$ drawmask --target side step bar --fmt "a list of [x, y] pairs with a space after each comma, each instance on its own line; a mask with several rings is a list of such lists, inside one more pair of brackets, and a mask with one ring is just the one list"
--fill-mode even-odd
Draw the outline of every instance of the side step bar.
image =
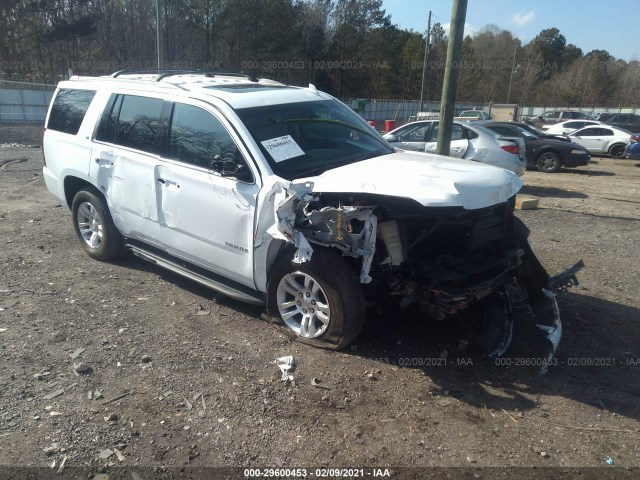
[[171, 271], [232, 298], [244, 302], [256, 305], [264, 305], [264, 301], [256, 291], [255, 296], [237, 289], [193, 271], [188, 268], [152, 252], [143, 249], [135, 245], [127, 244], [126, 248], [132, 251], [133, 254], [145, 260]]

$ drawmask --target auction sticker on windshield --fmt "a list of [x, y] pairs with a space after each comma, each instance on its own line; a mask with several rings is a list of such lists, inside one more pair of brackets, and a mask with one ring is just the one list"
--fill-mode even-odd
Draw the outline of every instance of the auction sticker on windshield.
[[271, 155], [275, 162], [279, 162], [299, 156], [304, 155], [304, 152], [290, 135], [284, 136], [266, 140], [261, 142], [270, 155]]

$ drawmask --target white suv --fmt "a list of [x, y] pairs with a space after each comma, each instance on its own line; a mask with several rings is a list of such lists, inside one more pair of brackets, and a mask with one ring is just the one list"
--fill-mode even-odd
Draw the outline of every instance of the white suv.
[[[394, 307], [416, 304], [427, 316], [439, 319], [468, 312], [478, 325], [485, 323], [486, 330], [479, 341], [492, 356], [504, 353], [512, 337], [511, 307], [527, 302], [524, 286], [537, 298], [550, 279], [527, 244], [527, 228], [513, 216], [514, 198], [522, 183], [512, 172], [482, 164], [424, 153], [397, 152], [358, 115], [336, 99], [309, 86], [303, 89], [240, 74], [168, 71], [163, 73], [123, 71], [108, 77], [75, 77], [59, 84], [48, 113], [44, 135], [44, 177], [49, 190], [72, 214], [74, 227], [84, 250], [96, 260], [110, 260], [128, 251], [239, 300], [266, 305], [268, 314], [301, 341], [327, 348], [343, 348], [357, 337], [365, 319], [365, 301], [385, 302]], [[555, 352], [559, 340], [560, 322], [553, 294], [548, 292], [554, 307], [545, 330]]]

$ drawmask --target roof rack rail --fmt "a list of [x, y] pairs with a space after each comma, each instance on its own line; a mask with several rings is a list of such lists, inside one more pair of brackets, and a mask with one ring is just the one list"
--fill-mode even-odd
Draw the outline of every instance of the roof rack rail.
[[239, 72], [229, 72], [210, 70], [198, 70], [176, 69], [127, 69], [123, 70], [117, 71], [111, 75], [111, 78], [117, 78], [121, 75], [126, 74], [156, 74], [155, 82], [171, 76], [193, 74], [200, 74], [210, 78], [213, 78], [217, 76], [239, 76], [244, 77], [253, 82], [257, 82], [259, 80], [255, 76]]

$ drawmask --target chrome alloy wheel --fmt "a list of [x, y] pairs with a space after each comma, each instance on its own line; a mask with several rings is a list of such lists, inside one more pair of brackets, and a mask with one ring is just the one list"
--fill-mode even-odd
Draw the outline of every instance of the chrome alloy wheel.
[[327, 330], [330, 320], [330, 307], [325, 293], [319, 283], [314, 278], [307, 274], [299, 271], [295, 271], [284, 276], [280, 281], [277, 288], [277, 305], [280, 315], [287, 326], [298, 335], [305, 338], [317, 338]]
[[103, 239], [103, 227], [102, 220], [98, 212], [90, 202], [83, 202], [78, 206], [77, 221], [81, 236], [89, 247], [93, 249], [99, 248]]

